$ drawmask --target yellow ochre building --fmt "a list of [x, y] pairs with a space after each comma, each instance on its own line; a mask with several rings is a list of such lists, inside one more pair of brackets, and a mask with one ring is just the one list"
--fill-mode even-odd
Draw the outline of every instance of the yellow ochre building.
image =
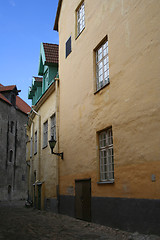
[[[54, 30], [59, 32], [59, 125], [59, 151], [64, 152], [64, 160], [58, 159], [58, 183], [53, 184], [58, 186], [58, 196], [59, 212], [81, 219], [131, 231], [160, 234], [160, 78], [160, 61], [159, 57], [160, 49], [160, 0], [134, 0], [130, 1], [124, 0], [59, 0], [54, 26]], [[47, 179], [37, 179], [45, 182], [45, 188], [48, 189], [54, 177], [55, 171], [49, 158], [41, 155], [41, 166], [45, 160], [47, 165], [43, 165], [48, 174]], [[41, 115], [41, 126], [55, 111], [53, 101], [48, 101], [44, 107], [47, 112], [43, 121]], [[48, 148], [42, 151], [49, 152]], [[50, 198], [55, 197], [54, 193]]]

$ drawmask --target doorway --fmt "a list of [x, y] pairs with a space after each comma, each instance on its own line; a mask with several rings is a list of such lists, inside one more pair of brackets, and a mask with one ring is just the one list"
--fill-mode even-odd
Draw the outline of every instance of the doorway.
[[91, 221], [91, 179], [84, 179], [82, 180], [75, 180], [75, 217], [79, 219], [87, 221]]

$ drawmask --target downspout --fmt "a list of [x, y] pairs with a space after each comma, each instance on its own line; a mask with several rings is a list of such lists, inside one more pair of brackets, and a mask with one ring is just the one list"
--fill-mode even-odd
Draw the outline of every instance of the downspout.
[[[59, 121], [60, 121], [59, 117], [60, 119], [59, 114], [59, 78], [55, 78], [55, 82], [56, 96], [56, 133], [57, 143], [58, 153], [59, 151]], [[57, 199], [58, 205], [58, 211], [59, 213], [60, 201], [59, 185], [60, 183], [60, 163], [58, 157], [57, 158], [57, 167], [56, 172], [57, 170], [56, 178], [56, 182], [57, 180], [56, 185]]]

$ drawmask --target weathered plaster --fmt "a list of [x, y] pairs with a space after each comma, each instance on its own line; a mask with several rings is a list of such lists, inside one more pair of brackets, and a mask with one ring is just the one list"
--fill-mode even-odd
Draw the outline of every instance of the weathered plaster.
[[[68, 194], [68, 189], [72, 186], [74, 189], [74, 180], [77, 178], [86, 178], [90, 177], [92, 180], [92, 196], [139, 198], [160, 199], [160, 181], [158, 169], [159, 169], [160, 143], [160, 123], [159, 119], [160, 115], [160, 102], [159, 65], [160, 35], [158, 25], [160, 21], [159, 8], [160, 10], [160, 2], [156, 0], [150, 1], [140, 1], [136, 0], [132, 1], [118, 0], [114, 1], [85, 1], [85, 29], [76, 40], [75, 37], [75, 11], [80, 1], [76, 0], [64, 0], [62, 4], [59, 21], [59, 32], [60, 50], [59, 54], [60, 62], [59, 70], [60, 82], [60, 148], [64, 153], [64, 161], [60, 161], [60, 194], [65, 195], [74, 195], [73, 191]], [[98, 151], [97, 132], [112, 125], [113, 133], [115, 171], [115, 184], [108, 184], [98, 185], [99, 177], [99, 160]], [[94, 60], [95, 54], [94, 50], [96, 47], [106, 35], [108, 35], [109, 47], [110, 84], [102, 90], [95, 94], [95, 71]], [[72, 38], [72, 53], [65, 59], [65, 43], [70, 35]], [[152, 183], [151, 178], [152, 173], [156, 175], [156, 181]]]

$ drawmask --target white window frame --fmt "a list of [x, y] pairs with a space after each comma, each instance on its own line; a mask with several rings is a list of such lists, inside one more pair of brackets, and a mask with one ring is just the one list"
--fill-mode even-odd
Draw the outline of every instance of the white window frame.
[[77, 16], [77, 36], [82, 32], [85, 27], [85, 13], [84, 0], [79, 7], [76, 12]]
[[109, 64], [108, 47], [108, 40], [106, 40], [96, 51], [96, 87], [97, 91], [104, 87], [105, 85], [109, 84]]
[[112, 127], [109, 128], [99, 133], [99, 150], [100, 168], [100, 182], [114, 182], [114, 161], [113, 146], [113, 142]]
[[48, 119], [43, 125], [43, 148], [44, 148], [48, 146]]
[[56, 114], [53, 114], [50, 119], [50, 125], [51, 123], [50, 128], [50, 135], [52, 139], [52, 136], [55, 141], [56, 139]]

